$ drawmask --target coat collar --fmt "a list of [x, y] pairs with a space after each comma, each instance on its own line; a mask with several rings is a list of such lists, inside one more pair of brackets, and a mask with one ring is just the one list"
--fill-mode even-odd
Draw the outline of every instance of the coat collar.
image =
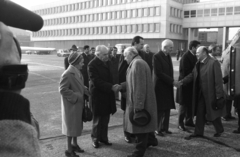
[[101, 61], [98, 57], [95, 57], [95, 58], [97, 65], [102, 66], [108, 68], [108, 66], [107, 66], [109, 63], [109, 61], [107, 61], [107, 65], [103, 63], [105, 62]]
[[80, 70], [79, 70], [72, 65], [69, 65], [68, 69], [67, 69], [70, 74], [74, 75], [75, 79], [77, 79], [77, 81], [81, 83], [81, 81], [79, 80], [83, 79], [82, 75], [81, 74]]
[[142, 59], [141, 56], [137, 55], [138, 56], [135, 56], [129, 65], [129, 67], [131, 67], [133, 63], [136, 59]]

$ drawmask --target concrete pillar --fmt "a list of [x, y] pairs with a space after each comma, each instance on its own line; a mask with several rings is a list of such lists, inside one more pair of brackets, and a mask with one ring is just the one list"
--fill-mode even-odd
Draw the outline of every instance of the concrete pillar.
[[225, 50], [226, 48], [226, 43], [228, 39], [229, 27], [223, 27], [223, 35], [222, 46], [222, 50]]

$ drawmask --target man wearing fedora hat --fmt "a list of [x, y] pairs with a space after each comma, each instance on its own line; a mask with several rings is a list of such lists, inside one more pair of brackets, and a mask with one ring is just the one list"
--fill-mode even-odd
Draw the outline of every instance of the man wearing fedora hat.
[[136, 139], [136, 150], [130, 155], [127, 157], [143, 157], [147, 147], [152, 146], [157, 146], [158, 142], [153, 132], [157, 129], [157, 108], [152, 79], [151, 78], [151, 73], [150, 69], [148, 65], [139, 55], [137, 51], [134, 47], [130, 47], [125, 49], [124, 54], [125, 59], [129, 65], [127, 71], [126, 82], [121, 84], [121, 90], [126, 90], [126, 110], [124, 120], [124, 129], [125, 131], [135, 135]]

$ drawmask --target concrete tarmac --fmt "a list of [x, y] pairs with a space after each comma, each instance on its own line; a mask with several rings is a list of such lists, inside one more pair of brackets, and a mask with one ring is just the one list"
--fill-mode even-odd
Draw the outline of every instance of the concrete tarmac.
[[[212, 136], [215, 133], [213, 125], [209, 125], [205, 126], [205, 138], [199, 138], [188, 140], [183, 139], [195, 130], [194, 128], [186, 127], [190, 130], [187, 132], [180, 131], [177, 127], [177, 111], [173, 109], [171, 113], [170, 124], [170, 130], [173, 134], [162, 137], [157, 136], [158, 142], [158, 146], [148, 148], [145, 154], [145, 157], [240, 157], [240, 135], [238, 135], [231, 133], [236, 128], [237, 124], [237, 120], [223, 122], [224, 127], [225, 131], [222, 136], [217, 138]], [[78, 137], [78, 143], [81, 148], [86, 152], [77, 154], [81, 157], [125, 157], [133, 152], [134, 148], [134, 144], [129, 144], [124, 141], [123, 129], [122, 124], [111, 124], [109, 127], [109, 134], [108, 132], [109, 141], [114, 144], [111, 146], [106, 146], [102, 143], [98, 149], [96, 149], [92, 146], [91, 135], [91, 129], [87, 130], [83, 132], [82, 136]], [[40, 140], [41, 145], [42, 157], [63, 157], [65, 156], [64, 152], [67, 148], [66, 143], [66, 137], [64, 136], [55, 138]], [[121, 114], [123, 112], [120, 110], [116, 111]]]

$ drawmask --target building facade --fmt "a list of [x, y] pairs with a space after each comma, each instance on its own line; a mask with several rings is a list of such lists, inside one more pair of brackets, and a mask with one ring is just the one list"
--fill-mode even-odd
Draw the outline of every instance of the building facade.
[[31, 40], [34, 42], [34, 46], [43, 47], [65, 48], [69, 48], [74, 44], [81, 47], [86, 44], [93, 46], [101, 44], [108, 46], [113, 46], [120, 43], [130, 43], [132, 38], [137, 35], [144, 37], [146, 43], [148, 43], [153, 51], [156, 52], [160, 49], [162, 40], [167, 38], [174, 41], [175, 49], [182, 48], [187, 50], [188, 30], [183, 28], [184, 10], [183, 11], [184, 5], [198, 2], [198, 0], [70, 0], [66, 1], [62, 0], [62, 1], [36, 6], [32, 8], [33, 11], [43, 17], [44, 21], [44, 27], [38, 32], [32, 33]]

